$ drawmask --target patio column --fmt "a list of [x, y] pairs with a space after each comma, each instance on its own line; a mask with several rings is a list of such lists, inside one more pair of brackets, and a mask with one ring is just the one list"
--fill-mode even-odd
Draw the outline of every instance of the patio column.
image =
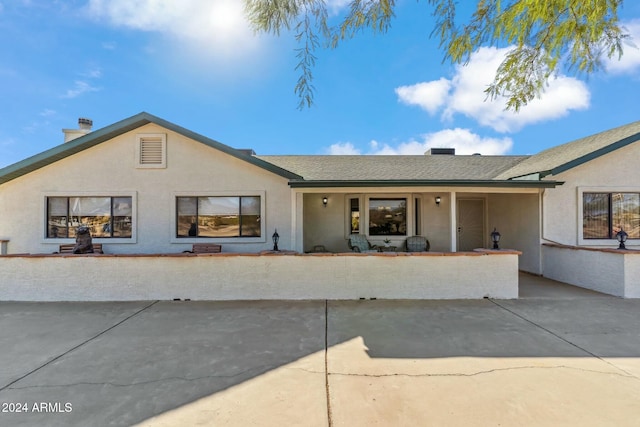
[[457, 252], [457, 207], [456, 192], [450, 192], [450, 236], [451, 240], [450, 245], [452, 252]]
[[303, 204], [303, 194], [292, 189], [291, 196], [291, 249], [299, 252], [303, 252], [303, 217], [304, 213]]

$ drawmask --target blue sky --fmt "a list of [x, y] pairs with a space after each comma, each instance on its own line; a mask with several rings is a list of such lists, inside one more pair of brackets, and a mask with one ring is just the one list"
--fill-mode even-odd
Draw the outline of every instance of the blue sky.
[[[622, 61], [607, 63], [607, 71], [588, 76], [558, 75], [543, 96], [517, 114], [503, 112], [501, 104], [485, 102], [483, 91], [505, 51], [493, 48], [481, 48], [465, 68], [444, 63], [436, 42], [428, 37], [434, 25], [427, 2], [398, 0], [397, 15], [389, 34], [376, 36], [366, 33], [334, 50], [320, 50], [314, 72], [316, 93], [314, 107], [300, 111], [293, 90], [297, 77], [293, 37], [254, 36], [244, 20], [240, 0], [0, 0], [0, 168], [63, 143], [62, 128], [76, 128], [79, 116], [93, 119], [94, 130], [145, 111], [236, 148], [252, 148], [259, 154], [418, 154], [433, 146], [456, 147], [460, 154], [531, 154], [568, 141], [640, 119], [640, 49], [627, 45]], [[621, 15], [627, 30], [640, 41], [640, 2], [627, 1]], [[337, 15], [347, 0], [332, 0], [328, 2]]]

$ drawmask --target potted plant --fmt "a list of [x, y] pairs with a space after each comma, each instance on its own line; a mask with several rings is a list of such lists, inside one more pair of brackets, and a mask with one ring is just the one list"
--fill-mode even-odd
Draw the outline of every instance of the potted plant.
[[391, 242], [389, 238], [385, 238], [384, 241], [384, 245], [385, 247], [389, 247], [390, 246], [390, 242]]

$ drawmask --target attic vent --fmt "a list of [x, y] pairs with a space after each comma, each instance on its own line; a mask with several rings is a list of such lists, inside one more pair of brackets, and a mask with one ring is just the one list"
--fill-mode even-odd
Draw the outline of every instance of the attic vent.
[[136, 166], [139, 168], [166, 168], [166, 134], [142, 134], [137, 136], [136, 159]]

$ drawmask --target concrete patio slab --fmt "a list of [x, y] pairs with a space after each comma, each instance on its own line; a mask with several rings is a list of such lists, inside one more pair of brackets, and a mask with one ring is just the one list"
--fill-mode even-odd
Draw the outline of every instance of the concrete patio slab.
[[[328, 301], [65, 303], [0, 303], [0, 370], [0, 425], [94, 426], [287, 425], [324, 426], [399, 425], [638, 426], [640, 409], [640, 300], [624, 300], [608, 296], [456, 301]], [[17, 412], [17, 404], [26, 404], [27, 411]]]

